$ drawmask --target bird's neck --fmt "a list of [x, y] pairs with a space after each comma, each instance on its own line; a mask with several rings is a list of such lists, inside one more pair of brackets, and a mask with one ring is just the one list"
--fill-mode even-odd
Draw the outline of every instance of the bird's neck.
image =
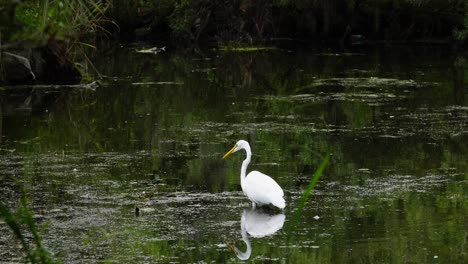
[[247, 167], [249, 164], [251, 160], [251, 152], [250, 147], [246, 147], [248, 148], [245, 148], [247, 158], [243, 161], [241, 169], [241, 186], [243, 187], [244, 182], [246, 177], [246, 173]]
[[249, 240], [245, 226], [245, 212], [244, 212], [241, 219], [241, 231], [242, 239], [246, 245], [246, 251], [244, 252], [241, 251], [235, 247], [234, 248], [236, 252], [237, 257], [242, 260], [246, 260], [249, 259], [252, 251], [251, 244]]

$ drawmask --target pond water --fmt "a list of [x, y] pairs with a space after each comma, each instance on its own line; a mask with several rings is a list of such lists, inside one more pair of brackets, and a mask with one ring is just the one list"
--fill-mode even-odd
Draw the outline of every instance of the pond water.
[[[142, 47], [127, 47], [103, 49], [95, 59], [95, 66], [103, 76], [101, 83], [85, 86], [5, 87], [1, 89], [0, 141], [0, 199], [14, 210], [21, 195], [18, 184], [23, 185], [38, 224], [48, 224], [43, 237], [45, 247], [64, 263], [215, 263], [252, 261], [264, 263], [468, 263], [468, 111], [466, 89], [468, 71], [454, 65], [464, 54], [456, 56], [443, 47], [364, 47], [343, 53], [328, 50], [282, 49], [242, 52], [209, 50], [195, 54], [177, 53], [142, 54], [135, 51]], [[284, 189], [287, 206], [283, 211], [250, 209], [251, 204], [241, 191], [239, 174], [244, 152], [235, 153], [225, 160], [221, 157], [240, 139], [249, 140], [254, 155], [248, 170], [259, 170], [273, 177]], [[0, 262], [22, 262], [24, 258], [20, 245], [4, 222], [0, 222]], [[291, 225], [298, 203], [318, 166], [329, 151], [333, 157], [305, 206], [296, 226]]]

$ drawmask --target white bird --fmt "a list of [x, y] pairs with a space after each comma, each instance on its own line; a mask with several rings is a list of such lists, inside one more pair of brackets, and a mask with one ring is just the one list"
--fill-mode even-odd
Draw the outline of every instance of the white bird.
[[267, 205], [271, 204], [281, 209], [285, 208], [284, 192], [277, 182], [270, 177], [258, 171], [251, 171], [246, 177], [246, 169], [251, 160], [251, 155], [252, 155], [250, 146], [248, 142], [244, 140], [239, 140], [232, 149], [223, 156], [223, 159], [235, 152], [242, 149], [246, 151], [247, 158], [243, 161], [241, 169], [241, 186], [244, 193], [252, 202], [252, 207]]
[[282, 228], [285, 220], [285, 215], [281, 214], [271, 215], [258, 210], [244, 210], [242, 214], [241, 221], [241, 231], [242, 239], [246, 245], [246, 251], [244, 252], [240, 251], [235, 245], [227, 244], [236, 254], [239, 259], [244, 260], [249, 259], [252, 252], [251, 244], [249, 239], [247, 233], [255, 238], [259, 238], [272, 235]]

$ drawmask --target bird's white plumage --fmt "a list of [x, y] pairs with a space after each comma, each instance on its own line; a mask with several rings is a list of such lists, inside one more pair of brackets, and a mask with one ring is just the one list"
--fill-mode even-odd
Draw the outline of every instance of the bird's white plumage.
[[244, 210], [242, 214], [241, 221], [241, 231], [242, 239], [246, 245], [246, 250], [244, 251], [239, 250], [235, 245], [228, 244], [231, 248], [236, 254], [239, 259], [244, 260], [248, 260], [252, 252], [251, 244], [247, 234], [250, 234], [252, 237], [259, 238], [272, 235], [282, 228], [284, 224], [285, 218], [285, 214], [277, 214], [273, 215], [265, 213], [260, 210], [255, 210], [251, 209], [249, 210]]
[[270, 177], [258, 171], [252, 171], [246, 177], [246, 170], [251, 158], [251, 151], [249, 143], [244, 140], [239, 140], [233, 148], [222, 157], [224, 158], [237, 151], [243, 149], [246, 151], [247, 158], [243, 161], [241, 169], [241, 186], [244, 193], [253, 203], [253, 206], [260, 205], [258, 206], [271, 204], [281, 209], [285, 208], [284, 192], [280, 186]]
[[280, 186], [270, 177], [260, 172], [256, 171], [251, 171], [246, 177], [245, 183], [242, 187], [244, 192], [249, 198], [253, 202], [259, 206], [264, 205], [272, 204], [279, 208], [285, 208], [285, 202], [283, 198], [284, 194]]
[[274, 214], [274, 215], [263, 212], [260, 210], [255, 210], [251, 209], [244, 211], [241, 220], [241, 225], [244, 224], [246, 230], [252, 237], [259, 238], [272, 235], [282, 228], [285, 220], [285, 214]]

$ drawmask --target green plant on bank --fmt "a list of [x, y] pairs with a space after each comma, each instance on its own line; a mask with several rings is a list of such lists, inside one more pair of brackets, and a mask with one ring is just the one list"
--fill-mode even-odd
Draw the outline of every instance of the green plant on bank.
[[22, 40], [30, 38], [34, 41], [46, 41], [51, 37], [59, 40], [75, 42], [90, 34], [100, 31], [107, 32], [102, 25], [108, 22], [105, 18], [105, 13], [111, 4], [110, 0], [101, 1], [87, 0], [72, 0], [68, 1], [50, 0], [38, 0], [20, 3], [16, 8], [16, 20], [22, 28], [22, 30], [12, 35], [13, 40]]
[[[468, 12], [466, 12], [464, 17], [463, 28], [454, 30], [454, 36], [456, 40], [461, 41], [468, 41]], [[465, 5], [465, 10], [468, 10], [468, 1]]]
[[112, 4], [107, 13], [107, 14], [117, 26], [118, 32], [125, 34], [140, 27], [144, 24], [144, 21], [150, 21], [150, 25], [146, 26], [152, 27], [167, 23], [168, 16], [171, 14], [177, 1], [169, 0], [148, 1], [142, 0], [137, 1], [119, 0], [112, 0]]
[[209, 25], [213, 23], [213, 14], [217, 6], [217, 1], [201, 0], [192, 1], [188, 0], [182, 0], [174, 4], [173, 11], [168, 18], [169, 25], [172, 30], [173, 38], [191, 41], [195, 43], [199, 41], [201, 35], [210, 30]]
[[[42, 238], [48, 224], [44, 224], [39, 231], [35, 223], [32, 210], [28, 204], [28, 199], [24, 194], [23, 190], [23, 196], [20, 200], [18, 209], [13, 214], [9, 209], [1, 200], [0, 203], [0, 220], [2, 217], [9, 228], [20, 242], [22, 247], [27, 255], [27, 259], [32, 263], [40, 263], [44, 264], [53, 263], [60, 263], [54, 259], [52, 254], [43, 247]], [[34, 243], [31, 245], [27, 238], [31, 236]]]
[[14, 0], [3, 0], [0, 4], [0, 14], [10, 16], [1, 20], [0, 31], [4, 33], [1, 42], [13, 45], [32, 47], [41, 47], [46, 46], [52, 42], [58, 44], [63, 52], [57, 55], [73, 63], [85, 80], [88, 76], [88, 68], [95, 70], [90, 60], [87, 55], [89, 48], [94, 49], [93, 40], [96, 36], [108, 33], [104, 25], [111, 23], [105, 16], [107, 11], [112, 4], [112, 0], [69, 0], [71, 1], [51, 0], [20, 1]]
[[180, 37], [184, 35], [192, 35], [191, 29], [193, 25], [196, 18], [194, 7], [192, 5], [191, 1], [184, 0], [175, 4], [174, 10], [170, 17], [170, 22], [169, 24], [172, 30]]

